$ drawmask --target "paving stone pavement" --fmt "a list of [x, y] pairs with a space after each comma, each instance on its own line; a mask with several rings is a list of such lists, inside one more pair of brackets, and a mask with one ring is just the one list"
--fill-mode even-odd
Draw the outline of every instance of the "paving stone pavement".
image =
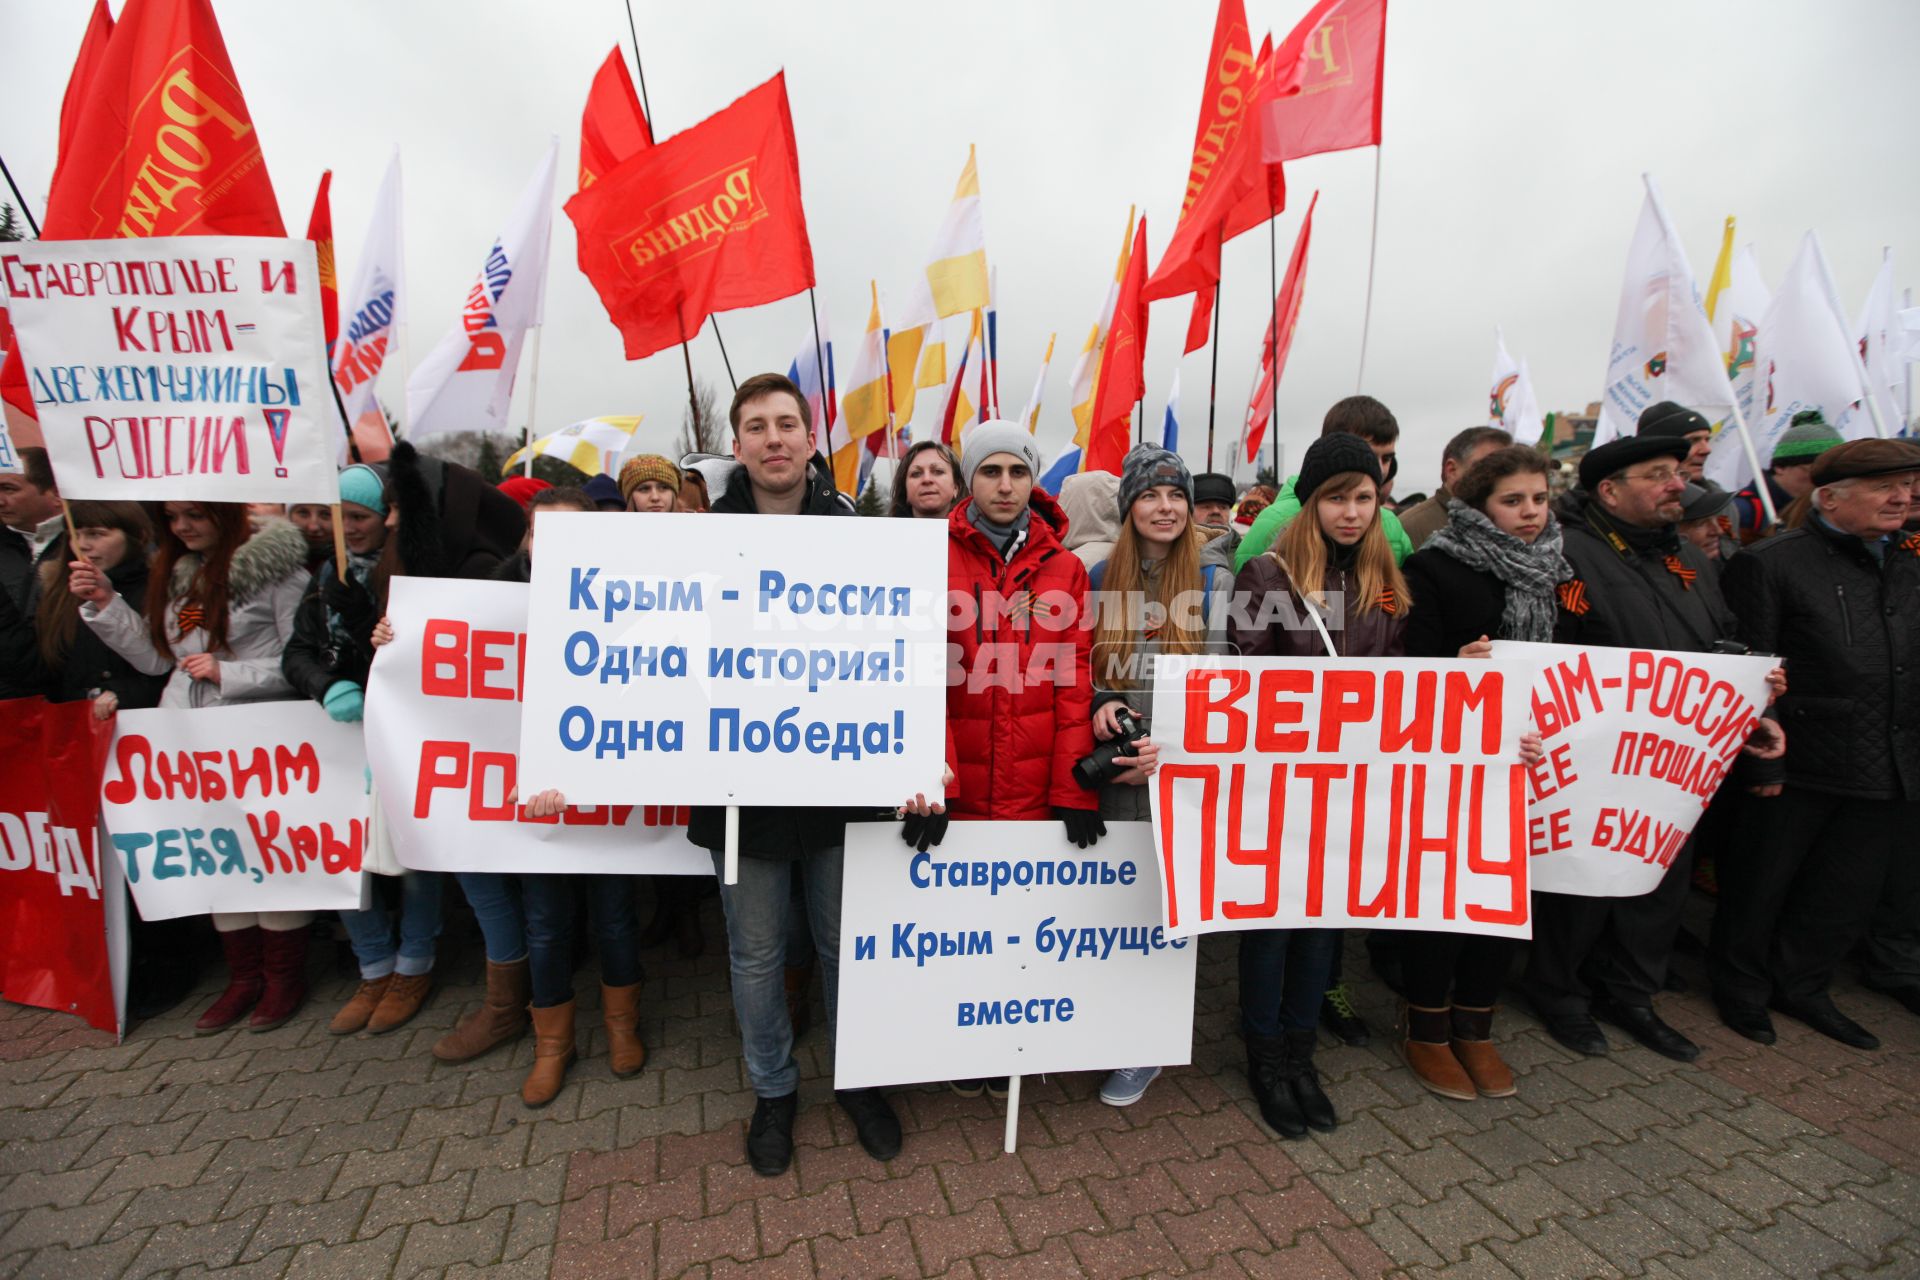
[[[1849, 987], [1839, 998], [1887, 1041], [1879, 1053], [1851, 1051], [1782, 1019], [1780, 1045], [1762, 1049], [1721, 1029], [1701, 994], [1661, 998], [1668, 1018], [1708, 1047], [1699, 1064], [1680, 1066], [1623, 1042], [1604, 1060], [1564, 1052], [1521, 1012], [1503, 1011], [1497, 1032], [1520, 1081], [1517, 1098], [1460, 1104], [1434, 1098], [1414, 1083], [1387, 1042], [1392, 1000], [1376, 983], [1356, 984], [1376, 1039], [1370, 1049], [1323, 1048], [1320, 1060], [1345, 1123], [1334, 1133], [1285, 1143], [1262, 1128], [1241, 1071], [1232, 938], [1202, 943], [1194, 1066], [1170, 1071], [1126, 1111], [1100, 1105], [1093, 1074], [1028, 1081], [1019, 1154], [1002, 1154], [999, 1104], [923, 1086], [894, 1095], [907, 1134], [903, 1155], [882, 1166], [863, 1154], [831, 1097], [824, 1032], [816, 1028], [800, 1045], [805, 1077], [794, 1170], [761, 1180], [744, 1165], [743, 1126], [754, 1103], [740, 1064], [720, 954], [689, 962], [652, 952], [642, 1026], [651, 1059], [634, 1080], [609, 1076], [588, 974], [582, 974], [582, 1058], [553, 1106], [529, 1112], [516, 1097], [530, 1041], [459, 1067], [436, 1063], [427, 1048], [478, 995], [479, 957], [470, 938], [450, 938], [441, 964], [448, 981], [414, 1025], [385, 1037], [330, 1037], [324, 1023], [351, 983], [329, 976], [301, 1017], [272, 1033], [190, 1034], [212, 988], [118, 1044], [65, 1016], [0, 1004], [0, 1277], [299, 1276], [816, 1277], [1514, 1277], [1920, 1276], [1920, 1023], [1889, 1001]], [[1366, 975], [1357, 935], [1349, 938], [1349, 974]], [[713, 901], [706, 903], [707, 937], [720, 938]], [[1680, 970], [1701, 990], [1700, 965], [1683, 959]]]

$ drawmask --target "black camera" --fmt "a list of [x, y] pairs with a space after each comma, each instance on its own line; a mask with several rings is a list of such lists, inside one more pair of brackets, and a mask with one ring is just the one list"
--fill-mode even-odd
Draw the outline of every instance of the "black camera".
[[1097, 745], [1094, 751], [1074, 764], [1072, 772], [1077, 783], [1084, 789], [1091, 791], [1112, 780], [1128, 766], [1118, 766], [1113, 762], [1120, 757], [1132, 757], [1135, 753], [1135, 745], [1148, 734], [1145, 724], [1129, 709], [1123, 706], [1116, 716], [1118, 731], [1115, 737]]

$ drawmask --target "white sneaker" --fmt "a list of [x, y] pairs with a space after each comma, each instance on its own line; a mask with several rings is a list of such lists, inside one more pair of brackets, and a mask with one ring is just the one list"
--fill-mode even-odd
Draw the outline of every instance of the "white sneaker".
[[1099, 1098], [1102, 1102], [1115, 1107], [1126, 1107], [1138, 1101], [1161, 1072], [1161, 1066], [1117, 1069], [1109, 1075], [1102, 1088]]

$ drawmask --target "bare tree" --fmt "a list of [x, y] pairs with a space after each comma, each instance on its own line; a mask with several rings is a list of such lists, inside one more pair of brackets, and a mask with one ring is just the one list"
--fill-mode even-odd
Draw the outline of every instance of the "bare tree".
[[698, 416], [696, 420], [693, 404], [682, 409], [683, 427], [678, 443], [681, 454], [698, 453], [718, 454], [724, 452], [726, 426], [717, 409], [715, 390], [705, 379], [695, 379], [695, 398], [698, 408]]

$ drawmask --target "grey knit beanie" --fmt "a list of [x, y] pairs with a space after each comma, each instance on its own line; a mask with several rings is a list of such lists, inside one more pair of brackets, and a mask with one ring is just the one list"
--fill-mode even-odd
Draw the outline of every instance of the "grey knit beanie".
[[1007, 420], [989, 420], [978, 424], [966, 433], [961, 440], [962, 460], [967, 492], [971, 491], [974, 472], [983, 461], [997, 453], [1013, 454], [1026, 463], [1034, 480], [1038, 482], [1042, 473], [1039, 451], [1033, 435], [1021, 424]]
[[1194, 483], [1190, 471], [1178, 455], [1164, 448], [1142, 442], [1135, 446], [1124, 458], [1118, 492], [1118, 511], [1120, 518], [1124, 521], [1133, 504], [1149, 489], [1159, 485], [1171, 485], [1180, 489], [1186, 498], [1190, 510], [1194, 499]]

